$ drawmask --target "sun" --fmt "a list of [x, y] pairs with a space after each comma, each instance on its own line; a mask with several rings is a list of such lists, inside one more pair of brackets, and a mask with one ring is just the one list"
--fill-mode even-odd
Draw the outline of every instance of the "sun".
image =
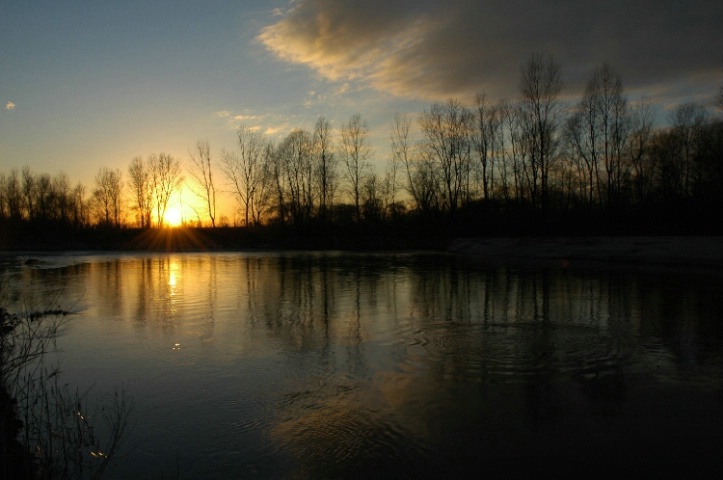
[[182, 225], [183, 218], [182, 214], [179, 208], [173, 207], [169, 207], [166, 211], [163, 217], [165, 226], [170, 227], [178, 227]]

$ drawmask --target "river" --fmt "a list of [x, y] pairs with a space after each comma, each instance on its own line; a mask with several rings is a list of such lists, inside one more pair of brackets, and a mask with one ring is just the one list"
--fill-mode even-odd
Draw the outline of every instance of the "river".
[[641, 468], [644, 472], [709, 464], [721, 470], [720, 449], [723, 444], [723, 273], [718, 269], [691, 270], [606, 264], [486, 264], [476, 257], [422, 252], [386, 254], [290, 253], [78, 254], [5, 259], [14, 305], [54, 305], [73, 312], [58, 336], [55, 356], [62, 366], [63, 381], [90, 391], [100, 401], [119, 387], [135, 400], [131, 427], [122, 451], [105, 478], [437, 478], [488, 471], [513, 472], [520, 469]]

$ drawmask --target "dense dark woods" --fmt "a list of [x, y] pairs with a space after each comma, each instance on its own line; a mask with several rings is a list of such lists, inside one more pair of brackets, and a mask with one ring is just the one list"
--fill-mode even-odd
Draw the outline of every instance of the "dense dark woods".
[[[133, 158], [125, 172], [104, 167], [98, 171], [92, 187], [72, 183], [66, 174], [35, 173], [28, 167], [0, 173], [0, 248], [169, 248], [178, 249], [254, 247], [365, 248], [442, 246], [454, 236], [493, 235], [678, 234], [721, 234], [723, 229], [716, 217], [723, 206], [723, 123], [702, 104], [689, 102], [667, 109], [666, 118], [656, 118], [662, 109], [645, 99], [629, 101], [621, 77], [609, 63], [594, 69], [579, 101], [566, 104], [562, 99], [564, 87], [562, 67], [550, 56], [535, 54], [522, 65], [518, 81], [518, 99], [494, 101], [480, 93], [470, 107], [455, 99], [432, 104], [415, 118], [400, 112], [390, 124], [390, 153], [384, 162], [375, 157], [370, 130], [362, 115], [356, 113], [334, 130], [330, 121], [321, 116], [312, 130], [296, 129], [276, 143], [255, 128], [239, 126], [235, 149], [215, 153], [207, 141], [198, 141], [185, 163], [165, 153]], [[187, 233], [175, 239], [162, 232], [172, 197], [184, 185], [196, 200], [185, 204], [195, 212], [181, 219]], [[217, 204], [224, 199], [235, 206], [224, 211]], [[717, 96], [717, 109], [723, 108], [723, 90]], [[373, 168], [384, 163], [381, 174]]]

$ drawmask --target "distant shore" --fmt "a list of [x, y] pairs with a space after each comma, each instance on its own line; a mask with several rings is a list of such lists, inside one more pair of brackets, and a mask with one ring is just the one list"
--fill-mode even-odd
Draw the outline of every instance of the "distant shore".
[[430, 250], [475, 256], [489, 262], [564, 262], [575, 261], [616, 262], [723, 268], [723, 236], [659, 236], [655, 235], [585, 236], [499, 236], [455, 238], [452, 232], [438, 231], [392, 231], [381, 228], [375, 230], [312, 232], [296, 232], [292, 230], [228, 228], [180, 228], [176, 229], [136, 229], [69, 231], [57, 233], [50, 238], [42, 232], [29, 232], [11, 241], [0, 241], [0, 254], [78, 252], [105, 251], [166, 252], [310, 250], [319, 251], [339, 250], [372, 252]]
[[447, 250], [454, 253], [480, 256], [490, 260], [596, 261], [675, 265], [682, 266], [703, 266], [723, 268], [723, 237], [719, 236], [706, 237], [702, 236], [687, 237], [683, 236], [637, 236], [633, 237], [576, 237], [554, 238], [462, 238], [453, 240]]

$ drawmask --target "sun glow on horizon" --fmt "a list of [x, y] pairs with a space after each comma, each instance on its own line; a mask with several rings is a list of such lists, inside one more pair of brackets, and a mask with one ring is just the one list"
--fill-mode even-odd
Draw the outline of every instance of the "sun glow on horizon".
[[183, 215], [180, 208], [174, 207], [169, 207], [166, 211], [163, 217], [164, 219], [164, 226], [169, 227], [178, 227], [182, 225], [183, 221]]

